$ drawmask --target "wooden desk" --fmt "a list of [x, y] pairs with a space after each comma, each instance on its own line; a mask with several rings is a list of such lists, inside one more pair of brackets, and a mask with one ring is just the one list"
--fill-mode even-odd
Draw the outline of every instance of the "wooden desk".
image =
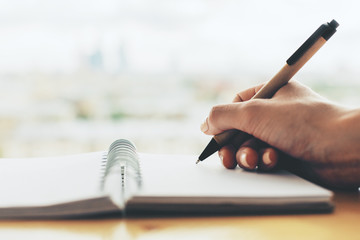
[[65, 240], [74, 239], [78, 240], [87, 239], [121, 240], [126, 239], [152, 239], [156, 240], [167, 239], [256, 239], [328, 239], [360, 239], [360, 193], [335, 193], [335, 200], [336, 207], [334, 212], [330, 214], [286, 215], [268, 216], [244, 216], [210, 217], [164, 218], [130, 219], [110, 219], [39, 221], [0, 221], [0, 239], [8, 240], [13, 239], [58, 239]]

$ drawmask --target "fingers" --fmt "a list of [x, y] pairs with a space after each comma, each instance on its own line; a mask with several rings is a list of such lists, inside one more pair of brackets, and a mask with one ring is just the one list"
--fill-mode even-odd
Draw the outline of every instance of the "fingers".
[[258, 167], [260, 171], [261, 170], [266, 171], [274, 169], [277, 165], [278, 164], [279, 156], [278, 152], [274, 149], [269, 147], [269, 148], [262, 149], [260, 152], [261, 159], [260, 159]]
[[[237, 94], [233, 103], [215, 106], [211, 110], [207, 118], [201, 126], [201, 130], [206, 134], [211, 135], [215, 135], [229, 129], [237, 129], [243, 131], [261, 138], [256, 132], [260, 128], [264, 129], [266, 125], [273, 117], [277, 117], [287, 111], [281, 105], [290, 106], [295, 103], [289, 103], [289, 99], [299, 99], [312, 96], [318, 98], [316, 94], [309, 89], [297, 82], [294, 81], [287, 84], [277, 91], [272, 99], [255, 99], [248, 101], [253, 97], [255, 93], [259, 91], [264, 84], [259, 85], [248, 89]], [[279, 112], [279, 114], [275, 114], [275, 110]]]
[[236, 154], [236, 160], [239, 166], [243, 168], [248, 170], [252, 170], [256, 168], [258, 164], [259, 160], [259, 156], [258, 151], [266, 144], [261, 141], [253, 137], [248, 140], [242, 143], [242, 144]]
[[253, 100], [244, 102], [234, 103], [222, 105], [218, 105], [213, 107], [209, 115], [201, 126], [202, 132], [209, 135], [216, 135], [224, 131], [231, 129], [237, 129], [248, 133], [254, 136], [254, 131], [260, 128], [264, 128], [269, 120], [270, 116], [274, 115], [272, 109], [277, 108], [278, 105], [272, 104], [266, 99], [253, 99]]
[[236, 160], [239, 166], [244, 169], [247, 170], [254, 170], [256, 169], [262, 171], [269, 171], [273, 169], [277, 166], [278, 160], [278, 154], [276, 150], [272, 148], [261, 149], [257, 151], [255, 149], [248, 147], [241, 147], [236, 154]]
[[234, 97], [233, 102], [241, 102], [250, 100], [262, 87], [265, 83], [263, 83], [261, 84], [250, 88], [236, 94], [235, 99]]
[[236, 159], [235, 156], [236, 152], [235, 148], [231, 145], [227, 145], [220, 149], [218, 153], [222, 163], [226, 169], [234, 169], [237, 165]]
[[258, 153], [253, 148], [247, 147], [243, 147], [239, 149], [236, 154], [236, 160], [239, 166], [242, 168], [249, 170], [253, 170], [257, 167], [258, 163], [259, 157]]
[[263, 132], [263, 129], [258, 129], [260, 125], [259, 122], [259, 115], [266, 115], [265, 110], [272, 112], [272, 111], [268, 109], [268, 103], [266, 100], [256, 99], [249, 101], [263, 86], [265, 84], [260, 84], [260, 85], [250, 88], [237, 94], [232, 104], [220, 105], [213, 107], [209, 115], [200, 127], [202, 132], [209, 135], [216, 135], [230, 129], [237, 129], [245, 133], [238, 142], [241, 144], [235, 144], [223, 147], [219, 152], [219, 156], [224, 166], [229, 169], [235, 168], [238, 165], [243, 168], [249, 170], [257, 169], [262, 170], [269, 170], [274, 168], [278, 161], [278, 155], [276, 150], [267, 146], [262, 142], [253, 138], [247, 141], [244, 141], [251, 135], [256, 135], [256, 132]]
[[[274, 97], [297, 98], [300, 96], [309, 95], [314, 95], [315, 93], [309, 88], [299, 82], [293, 80], [287, 84], [279, 89], [280, 90], [275, 93]], [[262, 83], [262, 84], [252, 87], [236, 94], [235, 99], [234, 97], [233, 102], [242, 102], [250, 100], [265, 84], [266, 83]]]
[[235, 128], [239, 128], [237, 125], [241, 122], [237, 121], [241, 118], [238, 117], [243, 117], [245, 111], [241, 109], [244, 107], [237, 102], [243, 102], [251, 99], [261, 88], [265, 84], [260, 84], [260, 85], [250, 88], [239, 93], [235, 97], [232, 104], [229, 104], [214, 106], [210, 112], [209, 116], [206, 119], [200, 126], [201, 131], [209, 135], [215, 135], [229, 129]]
[[229, 129], [233, 129], [237, 128], [235, 127], [239, 119], [238, 115], [240, 106], [236, 103], [232, 103], [232, 104], [221, 105], [215, 106], [211, 110], [209, 115], [201, 125], [200, 128], [203, 133], [210, 135], [215, 135]]
[[224, 146], [219, 152], [219, 156], [225, 168], [229, 169], [233, 169], [238, 165], [242, 168], [246, 170], [253, 170], [268, 171], [273, 169], [277, 166], [279, 155], [277, 151], [273, 148], [269, 147], [263, 142], [255, 138], [251, 138], [242, 144], [238, 150], [231, 145]]

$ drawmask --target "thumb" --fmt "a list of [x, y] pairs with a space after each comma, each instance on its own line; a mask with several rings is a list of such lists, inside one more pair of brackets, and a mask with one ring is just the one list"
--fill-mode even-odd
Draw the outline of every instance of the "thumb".
[[240, 102], [223, 105], [218, 105], [213, 107], [205, 121], [201, 125], [201, 131], [208, 135], [215, 135], [220, 133], [226, 130], [232, 129], [236, 129], [252, 134], [256, 126], [255, 121], [253, 120], [259, 119], [265, 102], [263, 99], [252, 99], [254, 100], [244, 102]]

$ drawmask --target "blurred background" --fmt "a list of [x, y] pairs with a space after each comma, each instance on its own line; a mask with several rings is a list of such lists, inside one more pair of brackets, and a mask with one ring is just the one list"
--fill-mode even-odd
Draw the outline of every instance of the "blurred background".
[[360, 18], [358, 1], [325, 1], [257, 0], [253, 1], [237, 0], [75, 0], [0, 0], [0, 157], [25, 157], [58, 155], [105, 150], [115, 139], [125, 138], [132, 140], [140, 152], [199, 154], [211, 138], [200, 133], [199, 127], [213, 105], [229, 102], [238, 91], [270, 79], [285, 63], [288, 58], [320, 24], [336, 19], [340, 24], [338, 31], [330, 40], [295, 77], [329, 99], [351, 107], [360, 105]]

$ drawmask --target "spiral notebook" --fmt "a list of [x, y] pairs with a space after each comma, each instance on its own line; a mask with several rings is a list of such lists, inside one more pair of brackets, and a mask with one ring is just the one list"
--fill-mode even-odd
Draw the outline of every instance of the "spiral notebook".
[[132, 143], [126, 140], [118, 140], [111, 144], [109, 151], [89, 153], [78, 155], [44, 158], [0, 159], [0, 218], [61, 218], [94, 216], [112, 214], [121, 216], [135, 214], [139, 215], [156, 214], [233, 214], [300, 212], [328, 212], [332, 210], [332, 192], [313, 184], [285, 171], [269, 174], [263, 173], [247, 172], [240, 169], [232, 170], [224, 169], [216, 157], [211, 158], [201, 164], [195, 165], [196, 156], [147, 154], [137, 153]]

